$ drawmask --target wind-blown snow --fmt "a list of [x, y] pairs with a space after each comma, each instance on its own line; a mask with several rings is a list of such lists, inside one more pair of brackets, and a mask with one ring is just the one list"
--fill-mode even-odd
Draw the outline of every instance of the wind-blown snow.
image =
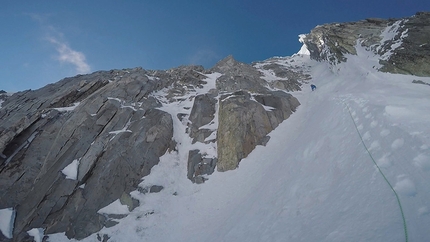
[[[116, 226], [102, 229], [98, 234], [107, 234], [114, 241], [331, 241], [405, 241], [404, 227], [400, 210], [394, 193], [374, 164], [373, 159], [399, 196], [407, 225], [409, 241], [427, 241], [430, 236], [430, 214], [429, 210], [430, 190], [428, 183], [430, 179], [430, 130], [428, 114], [430, 107], [430, 87], [411, 83], [418, 77], [377, 72], [378, 57], [357, 46], [357, 55], [347, 55], [348, 62], [333, 66], [313, 61], [303, 55], [294, 55], [295, 61], [311, 66], [312, 82], [319, 88], [313, 92], [305, 85], [303, 91], [293, 93], [299, 100], [301, 104], [296, 112], [269, 134], [271, 138], [265, 147], [259, 146], [246, 158], [242, 160], [238, 169], [221, 173], [215, 171], [204, 184], [197, 185], [190, 182], [186, 177], [188, 150], [204, 144], [191, 144], [191, 140], [185, 133], [186, 125], [174, 118], [174, 137], [178, 144], [178, 152], [166, 153], [140, 186], [161, 185], [165, 188], [161, 192], [143, 194], [137, 191], [131, 193], [133, 197], [140, 200], [141, 206], [134, 210]], [[188, 97], [185, 101], [166, 104], [161, 108], [174, 116], [189, 109], [192, 104]], [[50, 241], [67, 241], [63, 234], [50, 235]], [[208, 154], [216, 154], [216, 146], [206, 146]], [[82, 241], [98, 241], [95, 234]], [[423, 81], [430, 82], [430, 78], [419, 77]], [[212, 75], [209, 81], [213, 81], [218, 76]]]
[[69, 165], [65, 167], [62, 171], [63, 174], [66, 175], [66, 179], [70, 179], [75, 180], [77, 179], [78, 172], [79, 160], [75, 159]]
[[299, 42], [303, 44], [301, 48], [297, 54], [302, 55], [310, 55], [310, 51], [308, 50], [306, 45], [305, 44], [304, 37], [305, 39], [306, 35], [302, 34], [300, 35], [299, 36]]
[[15, 210], [12, 208], [3, 208], [5, 209], [0, 209], [0, 232], [7, 238], [12, 238], [13, 234], [14, 223], [15, 217]]

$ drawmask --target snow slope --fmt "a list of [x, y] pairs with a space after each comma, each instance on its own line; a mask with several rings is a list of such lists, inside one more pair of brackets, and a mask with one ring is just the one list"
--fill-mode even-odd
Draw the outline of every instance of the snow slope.
[[[99, 234], [107, 234], [113, 241], [331, 241], [406, 241], [406, 231], [409, 241], [430, 241], [430, 155], [430, 86], [411, 83], [414, 79], [430, 83], [430, 78], [381, 73], [376, 70], [378, 66], [376, 57], [362, 49], [358, 49], [358, 56], [347, 56], [348, 61], [334, 67], [323, 63], [314, 62], [304, 55], [293, 56], [295, 63], [304, 64], [310, 68], [314, 83], [318, 88], [313, 92], [308, 88], [294, 94], [302, 104], [297, 111], [270, 134], [271, 138], [266, 147], [259, 146], [246, 158], [241, 161], [239, 169], [222, 173], [216, 172], [202, 185], [192, 184], [186, 177], [186, 154], [174, 153], [164, 155], [159, 165], [154, 167], [149, 176], [144, 178], [141, 186], [163, 185], [164, 189], [160, 193], [141, 194], [137, 192], [132, 193], [142, 204], [116, 226], [103, 229]], [[189, 137], [177, 135], [179, 148], [189, 146]], [[49, 241], [66, 241], [63, 234], [50, 235]], [[399, 204], [394, 191], [398, 194], [406, 224], [405, 228]], [[82, 241], [98, 241], [94, 234]], [[181, 122], [175, 124], [175, 129], [181, 129]], [[178, 103], [179, 107], [187, 107], [187, 103]], [[280, 63], [291, 60], [279, 58]]]

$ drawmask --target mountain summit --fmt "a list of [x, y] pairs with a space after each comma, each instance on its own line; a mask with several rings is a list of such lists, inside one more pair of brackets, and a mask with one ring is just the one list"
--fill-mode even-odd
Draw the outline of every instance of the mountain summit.
[[[430, 216], [428, 180], [430, 176], [430, 131], [428, 124], [430, 81], [430, 13], [418, 13], [411, 17], [397, 20], [367, 19], [359, 22], [324, 24], [299, 37], [303, 45], [299, 53], [290, 57], [276, 57], [248, 65], [228, 56], [209, 70], [199, 66], [183, 66], [163, 71], [138, 68], [104, 71], [64, 79], [37, 90], [29, 90], [12, 94], [0, 93], [0, 241], [267, 241], [404, 241], [425, 241], [429, 236]], [[317, 89], [311, 91], [310, 84], [316, 85]]]

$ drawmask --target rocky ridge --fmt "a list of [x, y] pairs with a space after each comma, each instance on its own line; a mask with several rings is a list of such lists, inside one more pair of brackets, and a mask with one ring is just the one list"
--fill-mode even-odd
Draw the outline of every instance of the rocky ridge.
[[[242, 158], [246, 157], [256, 145], [263, 144], [270, 138], [266, 135], [294, 111], [300, 103], [288, 91], [299, 90], [309, 77], [297, 70], [289, 72], [294, 79], [279, 78], [284, 84], [280, 90], [273, 89], [258, 68], [236, 61], [230, 56], [218, 63], [214, 68], [207, 70], [200, 66], [184, 66], [164, 71], [145, 70], [141, 68], [105, 71], [68, 78], [34, 91], [28, 90], [4, 97], [0, 112], [0, 193], [0, 208], [14, 208], [16, 215], [13, 233], [13, 241], [32, 241], [26, 231], [35, 228], [43, 228], [46, 234], [65, 232], [66, 237], [80, 239], [100, 230], [104, 226], [113, 226], [118, 216], [101, 212], [102, 208], [118, 200], [131, 210], [140, 203], [131, 196], [130, 192], [137, 189], [142, 193], [160, 191], [162, 186], [139, 187], [142, 178], [149, 174], [152, 167], [159, 162], [159, 157], [168, 152], [178, 152], [178, 146], [174, 137], [174, 123], [178, 122], [187, 127], [185, 135], [201, 147], [211, 147], [215, 154], [209, 154], [200, 148], [189, 150], [188, 163], [188, 177], [192, 182], [203, 183], [217, 166], [219, 171], [235, 169]], [[165, 111], [162, 107], [187, 102], [191, 104], [176, 113]], [[77, 164], [76, 178], [66, 176], [64, 169], [72, 164]], [[208, 82], [214, 82], [210, 88]]]
[[[34, 91], [28, 90], [10, 95], [0, 92], [0, 209], [13, 209], [15, 214], [13, 236], [9, 238], [0, 233], [0, 241], [33, 241], [26, 231], [35, 228], [43, 228], [45, 234], [65, 232], [68, 238], [82, 239], [104, 227], [115, 226], [116, 220], [128, 214], [109, 214], [102, 209], [115, 202], [125, 205], [130, 212], [140, 203], [129, 193], [133, 191], [143, 194], [160, 192], [164, 188], [158, 184], [147, 184], [142, 181], [165, 153], [185, 153], [187, 158], [177, 161], [186, 163], [186, 175], [190, 182], [203, 183], [215, 170], [226, 171], [237, 168], [242, 160], [258, 145], [264, 145], [271, 139], [267, 134], [293, 113], [300, 104], [293, 95], [312, 79], [312, 71], [292, 57], [273, 58], [250, 65], [237, 61], [230, 55], [208, 70], [198, 66], [182, 66], [168, 70], [146, 70], [139, 68], [105, 71], [68, 78]], [[428, 32], [430, 13], [418, 13], [410, 18], [395, 20], [369, 19], [352, 23], [337, 23], [318, 26], [306, 35], [302, 35], [301, 40], [313, 59], [328, 62], [333, 66], [347, 59], [349, 54], [357, 54], [357, 47], [363, 47], [380, 56], [379, 70], [388, 72], [429, 76]], [[64, 170], [74, 166], [76, 171], [75, 177], [69, 177]]]
[[320, 61], [327, 61], [333, 64], [346, 61], [346, 54], [357, 54], [356, 49], [357, 45], [361, 46], [373, 51], [376, 55], [380, 56], [380, 65], [379, 70], [385, 72], [423, 76], [430, 76], [430, 49], [429, 45], [430, 33], [430, 12], [419, 12], [411, 17], [400, 19], [388, 19], [388, 20], [372, 18], [356, 22], [342, 23], [335, 23], [320, 25], [316, 27], [308, 34], [302, 36], [301, 40], [306, 46], [310, 53], [311, 58]]

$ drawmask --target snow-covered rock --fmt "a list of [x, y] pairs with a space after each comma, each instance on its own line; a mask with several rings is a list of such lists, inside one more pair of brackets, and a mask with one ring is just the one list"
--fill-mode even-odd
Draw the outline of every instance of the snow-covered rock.
[[[420, 13], [412, 17], [401, 20], [368, 19], [360, 22], [317, 26], [309, 35], [301, 36], [302, 50], [292, 57], [277, 57], [247, 65], [229, 56], [209, 70], [199, 66], [182, 66], [165, 71], [145, 70], [141, 68], [105, 71], [68, 78], [34, 91], [29, 90], [2, 97], [0, 112], [0, 208], [3, 214], [13, 207], [16, 220], [9, 215], [3, 217], [1, 240], [22, 241], [32, 237], [36, 240], [67, 241], [72, 238], [87, 241], [115, 240], [130, 241], [280, 241], [287, 239], [294, 241], [402, 241], [404, 235], [403, 228], [408, 227], [411, 241], [424, 241], [429, 235], [428, 188], [430, 147], [428, 79], [427, 64], [427, 32], [429, 13]], [[403, 224], [395, 195], [402, 202], [407, 227]], [[384, 73], [380, 71], [414, 74], [410, 76]], [[308, 86], [311, 82], [319, 87], [313, 93]]]
[[377, 55], [379, 55], [379, 63], [378, 67], [381, 71], [393, 73], [410, 74], [420, 76], [430, 76], [430, 44], [427, 42], [430, 37], [430, 12], [419, 12], [411, 17], [400, 19], [391, 19], [387, 20], [370, 18], [362, 21], [345, 23], [335, 23], [320, 25], [316, 27], [307, 35], [301, 35], [300, 41], [304, 43], [312, 58], [319, 61], [326, 60], [333, 64], [346, 61], [346, 54], [358, 54], [355, 47], [357, 42], [362, 46], [367, 48]]

